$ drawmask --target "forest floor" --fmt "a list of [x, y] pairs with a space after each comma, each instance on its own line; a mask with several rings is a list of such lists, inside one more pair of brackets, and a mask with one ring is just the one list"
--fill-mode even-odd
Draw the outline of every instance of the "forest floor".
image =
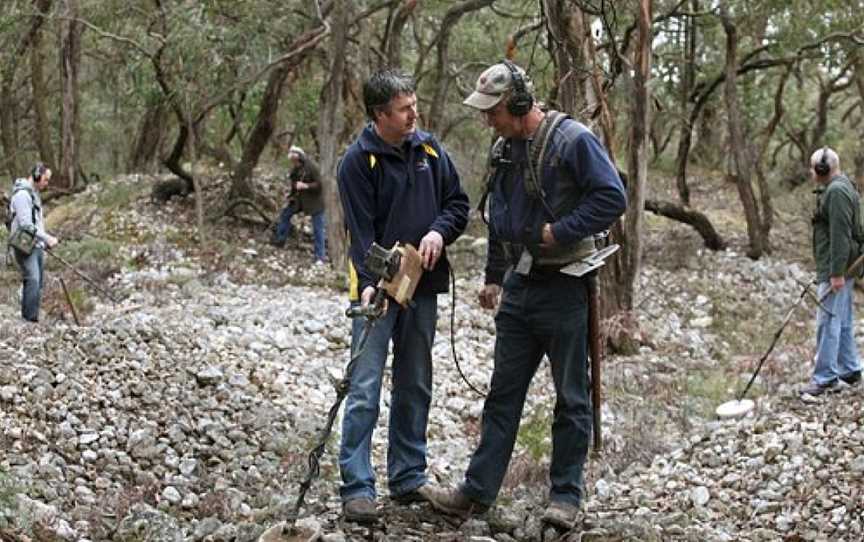
[[[114, 304], [56, 259], [49, 258], [42, 323], [27, 327], [17, 320], [17, 273], [8, 267], [0, 275], [0, 506], [0, 540], [254, 540], [291, 510], [306, 469], [306, 455], [317, 438], [347, 356], [344, 278], [337, 270], [312, 265], [309, 223], [286, 250], [268, 246], [269, 230], [248, 220], [222, 217], [209, 220], [206, 243], [194, 237], [195, 198], [176, 198], [163, 205], [150, 201], [154, 177], [132, 176], [90, 186], [84, 193], [50, 205], [49, 225], [64, 239], [57, 253], [119, 299]], [[722, 252], [707, 251], [692, 228], [648, 214], [643, 269], [637, 283], [638, 352], [609, 354], [604, 371], [603, 451], [593, 451], [586, 467], [584, 518], [572, 532], [559, 532], [538, 522], [546, 501], [553, 391], [547, 370], [540, 370], [531, 387], [512, 464], [497, 504], [488, 514], [460, 523], [436, 514], [425, 504], [399, 506], [386, 499], [386, 392], [373, 446], [383, 520], [371, 528], [342, 522], [338, 494], [338, 422], [322, 459], [321, 474], [308, 493], [303, 524], [329, 542], [344, 540], [861, 540], [864, 536], [864, 436], [860, 387], [805, 404], [795, 391], [809, 376], [814, 345], [813, 304], [809, 300], [796, 310], [750, 394], [758, 408], [743, 420], [717, 421], [713, 409], [739, 392], [813, 273], [809, 255], [809, 188], [777, 191], [771, 254], [755, 261], [747, 258], [744, 219], [734, 186], [715, 176], [695, 174], [692, 183], [693, 206], [707, 214], [730, 247]], [[475, 304], [484, 250], [480, 223], [450, 249], [456, 272], [456, 296], [441, 296], [435, 345], [436, 380], [429, 430], [429, 477], [443, 486], [458, 483], [477, 439], [482, 402], [461, 379], [450, 352], [454, 343], [466, 379], [483, 389], [491, 374], [492, 319]], [[204, 183], [206, 208], [217, 209], [227, 182]], [[650, 198], [677, 199], [660, 176], [652, 181]], [[257, 182], [265, 193], [274, 193], [278, 180], [263, 173]]]

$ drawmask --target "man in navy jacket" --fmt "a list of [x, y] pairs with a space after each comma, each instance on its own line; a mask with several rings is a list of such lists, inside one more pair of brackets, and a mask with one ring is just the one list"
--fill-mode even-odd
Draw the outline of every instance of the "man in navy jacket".
[[[431, 399], [432, 373], [431, 349], [434, 339], [437, 314], [437, 294], [448, 291], [448, 263], [444, 249], [463, 232], [467, 224], [469, 202], [450, 157], [432, 135], [417, 129], [417, 101], [413, 79], [399, 72], [386, 69], [373, 75], [364, 85], [363, 98], [370, 122], [347, 151], [340, 164], [337, 179], [350, 238], [351, 302], [367, 305], [375, 294], [376, 277], [364, 266], [364, 257], [373, 242], [390, 249], [396, 242], [413, 244], [419, 251], [425, 271], [416, 289], [411, 307], [404, 308], [393, 301], [371, 331], [363, 352], [354, 364], [343, 422], [339, 461], [343, 484], [340, 489], [346, 521], [370, 522], [377, 520], [375, 478], [370, 459], [371, 437], [379, 415], [380, 392], [389, 343], [393, 343], [392, 381], [387, 471], [390, 496], [399, 503], [424, 499], [428, 488], [426, 474], [426, 430]], [[352, 331], [352, 353], [364, 323], [355, 318]]]
[[583, 495], [583, 469], [592, 428], [592, 419], [587, 370], [587, 279], [566, 273], [565, 267], [594, 252], [594, 235], [608, 229], [626, 209], [626, 195], [622, 182], [599, 141], [585, 126], [561, 114], [542, 111], [535, 102], [530, 84], [523, 70], [506, 60], [485, 70], [464, 104], [481, 111], [488, 125], [500, 136], [493, 147], [488, 191], [489, 213], [489, 245], [484, 286], [480, 294], [480, 304], [487, 309], [497, 308], [493, 374], [483, 413], [480, 444], [471, 459], [462, 485], [450, 491], [433, 490], [427, 497], [434, 507], [447, 513], [465, 516], [485, 509], [495, 501], [511, 458], [528, 387], [544, 356], [548, 357], [556, 392], [552, 437], [550, 501], [542, 520], [568, 530], [576, 523]]

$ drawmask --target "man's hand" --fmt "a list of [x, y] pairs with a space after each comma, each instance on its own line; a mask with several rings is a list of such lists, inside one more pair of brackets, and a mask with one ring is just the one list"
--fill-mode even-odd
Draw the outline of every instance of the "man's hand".
[[843, 288], [845, 284], [845, 279], [843, 276], [835, 277], [831, 276], [830, 279], [830, 284], [832, 291], [836, 292]]
[[498, 304], [501, 288], [499, 285], [493, 284], [486, 284], [481, 289], [478, 296], [480, 304], [482, 308], [491, 310], [496, 308]]
[[443, 249], [444, 243], [442, 235], [436, 231], [432, 230], [427, 233], [422, 239], [418, 248], [424, 269], [431, 270], [436, 264], [441, 255]]
[[[376, 288], [372, 286], [367, 286], [363, 291], [361, 295], [361, 306], [366, 307], [371, 303], [374, 296], [376, 292]], [[388, 306], [388, 302], [385, 296], [383, 303], [382, 314], [386, 313]]]
[[296, 184], [296, 189], [299, 190], [303, 190], [307, 189], [309, 185], [307, 183], [300, 181], [299, 180]]
[[59, 243], [59, 239], [55, 237], [48, 235], [46, 239], [46, 244], [49, 249], [53, 248], [55, 246]]
[[557, 242], [552, 231], [551, 224], [549, 223], [545, 223], [542, 229], [542, 241], [540, 245], [541, 248], [550, 248], [556, 245]]

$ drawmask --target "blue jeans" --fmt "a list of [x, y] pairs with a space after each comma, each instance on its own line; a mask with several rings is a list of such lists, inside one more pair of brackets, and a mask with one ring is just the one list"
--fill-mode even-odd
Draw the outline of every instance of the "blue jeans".
[[[388, 486], [390, 494], [396, 496], [410, 492], [426, 483], [426, 431], [431, 400], [432, 376], [431, 346], [434, 340], [437, 315], [437, 299], [433, 293], [414, 297], [415, 307], [404, 309], [391, 300], [386, 314], [377, 321], [370, 334], [363, 351], [354, 364], [343, 419], [339, 462], [343, 484], [339, 491], [343, 500], [376, 497], [375, 476], [370, 457], [372, 436], [379, 414], [380, 396], [389, 343], [393, 342], [392, 381], [387, 459]], [[365, 321], [359, 318], [353, 320], [352, 335], [352, 351], [358, 347], [357, 343]]]
[[[853, 297], [854, 280], [847, 279], [843, 288], [828, 295], [821, 304], [834, 315], [830, 315], [821, 308], [817, 309], [817, 350], [813, 381], [821, 385], [827, 384], [841, 377], [861, 370], [854, 335], [853, 322], [854, 318]], [[830, 282], [823, 282], [818, 285], [818, 295], [820, 299], [830, 290]]]
[[551, 489], [550, 500], [579, 506], [583, 493], [583, 470], [592, 428], [592, 417], [587, 366], [587, 285], [582, 279], [556, 273], [535, 280], [512, 272], [505, 282], [499, 311], [495, 318], [496, 337], [491, 388], [484, 405], [480, 443], [470, 461], [461, 490], [466, 496], [479, 503], [492, 504], [499, 492], [512, 454], [529, 385], [544, 355], [549, 358], [556, 394], [552, 426]]
[[21, 272], [23, 285], [22, 289], [21, 310], [22, 317], [26, 320], [34, 322], [38, 321], [44, 278], [44, 253], [42, 248], [35, 247], [30, 255], [26, 255], [16, 249], [13, 249], [16, 261]]
[[[311, 215], [312, 219], [314, 244], [315, 261], [324, 261], [326, 258], [326, 219], [325, 212], [323, 211]], [[293, 235], [293, 227], [291, 220], [295, 212], [291, 205], [287, 205], [281, 212], [274, 236], [274, 241], [281, 244], [285, 242], [289, 236]]]

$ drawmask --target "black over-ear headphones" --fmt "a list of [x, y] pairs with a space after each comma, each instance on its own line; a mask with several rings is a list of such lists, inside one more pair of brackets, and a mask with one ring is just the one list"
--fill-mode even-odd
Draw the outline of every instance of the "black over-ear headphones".
[[31, 171], [31, 177], [33, 178], [34, 182], [38, 182], [46, 172], [47, 168], [43, 162], [37, 162], [33, 167]]
[[827, 151], [828, 149], [827, 146], [823, 148], [823, 151], [819, 161], [813, 166], [815, 173], [820, 176], [825, 176], [829, 174], [831, 169], [828, 160]]
[[508, 68], [511, 74], [512, 82], [512, 91], [506, 104], [507, 109], [510, 114], [514, 116], [523, 116], [530, 112], [534, 103], [534, 99], [532, 95], [528, 90], [525, 80], [517, 68], [511, 61], [504, 59], [502, 63]]

